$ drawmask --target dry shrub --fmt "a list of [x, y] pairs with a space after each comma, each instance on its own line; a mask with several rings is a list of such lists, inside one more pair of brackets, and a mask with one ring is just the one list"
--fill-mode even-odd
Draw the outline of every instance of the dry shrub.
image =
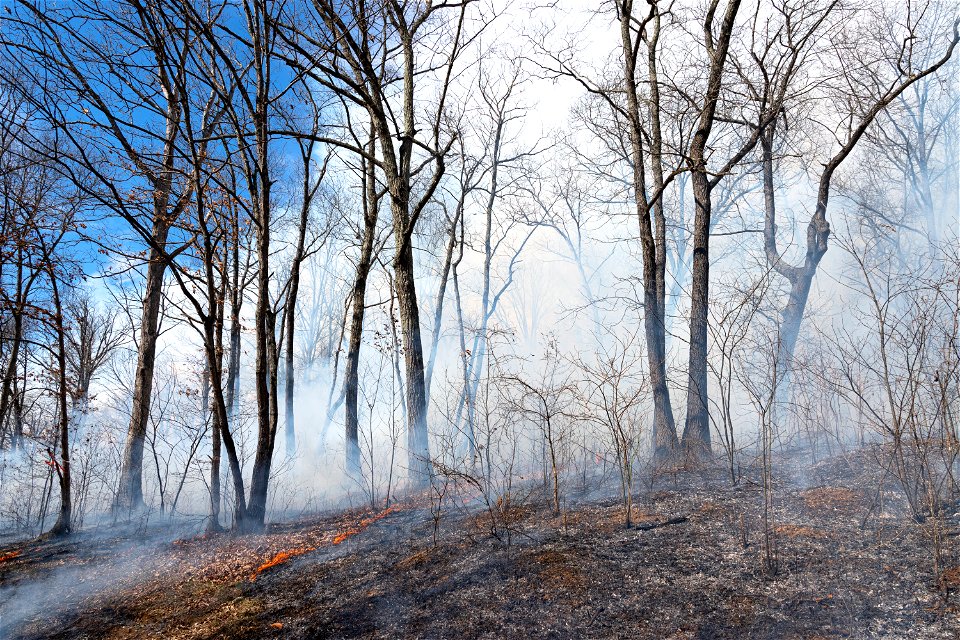
[[[576, 524], [582, 524], [586, 530], [607, 534], [612, 534], [625, 530], [623, 511], [620, 505], [604, 508], [590, 513], [588, 517], [578, 517]], [[634, 504], [631, 509], [631, 525], [635, 526], [660, 521], [665, 517], [661, 514], [642, 510]], [[572, 518], [569, 523], [574, 522]]]
[[632, 515], [632, 520], [634, 524], [641, 524], [659, 521], [663, 518], [663, 514], [654, 513], [641, 511], [635, 508]]
[[474, 515], [470, 520], [471, 526], [478, 531], [491, 534], [498, 538], [503, 538], [520, 529], [524, 521], [528, 520], [535, 512], [532, 506], [523, 502], [515, 501], [509, 492], [497, 498], [495, 502], [489, 504], [487, 509]]
[[561, 521], [564, 527], [576, 527], [582, 524], [590, 522], [590, 519], [585, 517], [581, 511], [576, 511], [564, 510], [561, 517]]

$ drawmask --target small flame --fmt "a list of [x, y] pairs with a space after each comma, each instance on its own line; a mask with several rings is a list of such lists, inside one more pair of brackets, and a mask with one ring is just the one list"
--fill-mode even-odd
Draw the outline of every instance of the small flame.
[[[284, 563], [297, 556], [316, 550], [317, 546], [303, 546], [277, 553], [257, 568], [250, 577], [251, 582], [255, 581], [259, 574], [273, 567]], [[332, 541], [332, 545], [338, 545], [353, 536], [360, 533], [375, 522], [398, 510], [394, 505], [385, 509], [379, 513], [361, 520], [355, 525], [335, 535]], [[5, 557], [0, 557], [1, 562]]]
[[376, 515], [363, 519], [355, 526], [339, 533], [333, 539], [332, 544], [336, 545], [340, 544], [349, 538], [361, 532], [371, 524], [398, 510], [395, 506], [391, 506]]
[[316, 549], [316, 547], [303, 547], [286, 551], [282, 551], [276, 554], [269, 560], [259, 566], [251, 576], [250, 581], [254, 581], [261, 572], [278, 565], [286, 562], [292, 558], [307, 553]]
[[21, 555], [21, 551], [17, 550], [1, 555], [0, 556], [0, 562], [4, 562], [15, 558]]

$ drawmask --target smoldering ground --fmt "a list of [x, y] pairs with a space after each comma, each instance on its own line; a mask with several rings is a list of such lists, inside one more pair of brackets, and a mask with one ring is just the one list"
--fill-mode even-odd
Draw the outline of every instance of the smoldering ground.
[[23, 627], [28, 621], [49, 616], [58, 609], [68, 609], [92, 597], [108, 597], [113, 593], [131, 589], [150, 575], [159, 575], [160, 568], [158, 551], [182, 535], [193, 535], [197, 530], [197, 521], [183, 521], [160, 526], [136, 525], [115, 526], [100, 532], [80, 532], [68, 539], [42, 538], [29, 542], [6, 546], [0, 557], [6, 558], [0, 568], [0, 637], [7, 637]]
[[[424, 637], [687, 638], [951, 638], [960, 625], [954, 594], [960, 582], [937, 582], [930, 563], [928, 531], [909, 517], [909, 507], [893, 483], [883, 482], [883, 507], [878, 511], [874, 494], [882, 470], [875, 451], [862, 450], [820, 460], [777, 458], [774, 507], [765, 528], [761, 468], [745, 462], [743, 481], [736, 488], [723, 481], [723, 466], [697, 472], [669, 469], [644, 477], [637, 495], [633, 528], [624, 528], [622, 505], [592, 479], [588, 486], [568, 486], [570, 500], [554, 515], [547, 492], [530, 491], [508, 518], [451, 498], [436, 520], [436, 503], [403, 503], [390, 513], [329, 514], [270, 528], [263, 536], [189, 538], [171, 542], [168, 536], [146, 545], [118, 538], [57, 543], [3, 572], [5, 582], [16, 572], [47, 563], [70, 544], [77, 560], [31, 582], [26, 573], [16, 597], [38, 599], [18, 615], [19, 628], [7, 621], [11, 599], [4, 600], [4, 634], [12, 638]], [[774, 540], [776, 565], [767, 567], [765, 549]], [[338, 532], [355, 532], [340, 544], [332, 544]], [[955, 516], [948, 517], [950, 531], [959, 531]], [[70, 584], [86, 571], [83, 585]], [[270, 565], [284, 551], [286, 560]], [[61, 589], [59, 598], [44, 591]]]

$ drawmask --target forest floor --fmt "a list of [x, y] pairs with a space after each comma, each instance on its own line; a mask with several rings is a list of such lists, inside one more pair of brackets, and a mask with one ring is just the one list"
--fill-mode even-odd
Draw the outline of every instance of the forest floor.
[[880, 481], [868, 450], [829, 459], [797, 473], [787, 463], [775, 482], [771, 541], [775, 548], [775, 573], [766, 562], [762, 490], [749, 474], [734, 488], [719, 469], [697, 473], [678, 471], [647, 479], [638, 496], [633, 528], [624, 528], [622, 506], [611, 497], [586, 498], [555, 515], [535, 499], [507, 510], [494, 528], [487, 510], [448, 508], [437, 523], [431, 507], [411, 501], [384, 512], [340, 512], [272, 526], [264, 534], [237, 537], [222, 533], [156, 544], [125, 535], [46, 540], [0, 547], [0, 638], [458, 638], [805, 638], [960, 638], [960, 567], [956, 546], [960, 513], [949, 513], [941, 529], [945, 559], [938, 578], [934, 572], [930, 522], [914, 523], [893, 486], [877, 492]]

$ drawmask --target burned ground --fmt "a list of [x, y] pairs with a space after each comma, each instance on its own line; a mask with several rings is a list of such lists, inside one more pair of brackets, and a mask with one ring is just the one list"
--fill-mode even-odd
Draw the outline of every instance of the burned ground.
[[776, 550], [774, 574], [765, 561], [762, 490], [749, 474], [734, 488], [717, 472], [677, 472], [654, 477], [638, 495], [634, 529], [625, 529], [620, 504], [605, 497], [585, 498], [556, 515], [530, 501], [493, 535], [486, 510], [449, 507], [442, 515], [438, 534], [430, 506], [413, 501], [386, 512], [327, 514], [274, 527], [262, 535], [235, 537], [225, 534], [183, 539], [160, 545], [134, 542], [128, 537], [36, 542], [0, 549], [0, 636], [14, 638], [516, 638], [960, 638], [960, 572], [955, 551], [956, 507], [940, 521], [944, 563], [935, 568], [931, 533], [934, 518], [919, 524], [910, 517], [895, 488], [874, 472], [868, 451], [815, 464], [801, 476], [785, 464], [776, 484], [771, 531]]

